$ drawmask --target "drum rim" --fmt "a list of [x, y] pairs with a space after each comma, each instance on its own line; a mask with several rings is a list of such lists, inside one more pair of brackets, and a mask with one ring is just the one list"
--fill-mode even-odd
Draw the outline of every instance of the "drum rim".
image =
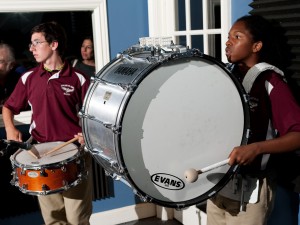
[[[46, 164], [38, 165], [34, 165], [23, 163], [20, 162], [16, 160], [16, 156], [20, 153], [22, 152], [23, 153], [28, 150], [19, 149], [12, 155], [10, 156], [10, 160], [13, 168], [19, 168], [29, 170], [34, 170], [47, 168], [51, 167], [52, 168], [57, 168], [61, 167], [62, 164], [66, 164], [79, 158], [81, 154], [80, 149], [79, 151], [78, 146], [73, 143], [67, 144], [69, 145], [73, 145], [77, 150], [76, 154], [75, 154], [70, 157], [57, 162], [50, 163]], [[65, 143], [62, 141], [59, 141], [55, 142], [48, 142], [36, 144], [34, 145], [41, 145], [51, 143]]]
[[[150, 201], [158, 204], [164, 206], [175, 208], [182, 208], [193, 205], [197, 204], [211, 197], [226, 185], [239, 166], [235, 165], [230, 167], [222, 178], [218, 182], [215, 186], [199, 196], [195, 197], [195, 198], [178, 202], [170, 202], [161, 200], [154, 198], [147, 194], [138, 187], [133, 180], [128, 170], [127, 170], [122, 150], [120, 132], [115, 138], [114, 142], [115, 152], [121, 170], [126, 171], [123, 173], [117, 174], [126, 178], [129, 184], [144, 198], [141, 199], [150, 199]], [[242, 139], [240, 141], [242, 146], [248, 143], [248, 136], [250, 128], [250, 116], [249, 107], [245, 90], [240, 81], [227, 69], [225, 64], [219, 60], [215, 58], [208, 55], [202, 54], [196, 54], [194, 55], [186, 55], [186, 58], [200, 58], [213, 63], [217, 65], [230, 77], [238, 91], [240, 99], [241, 99], [244, 116], [244, 123]], [[126, 92], [126, 102], [121, 104], [116, 120], [117, 120], [116, 124], [122, 124], [125, 113], [121, 114], [127, 107], [131, 99], [132, 95], [128, 95]], [[141, 83], [145, 77], [149, 74], [155, 69], [165, 62], [159, 62], [151, 65], [145, 70], [143, 76], [137, 80], [135, 84]], [[104, 71], [119, 59], [116, 59], [110, 63], [98, 73], [100, 78], [102, 72]], [[88, 139], [86, 148], [92, 151], [93, 148], [90, 144]], [[84, 132], [87, 128], [84, 124], [85, 123], [83, 120], [83, 130]], [[92, 99], [86, 94], [86, 99], [90, 101]], [[95, 85], [93, 85], [92, 90], [95, 90]], [[172, 59], [176, 61], [176, 58]]]
[[[123, 156], [121, 142], [121, 136], [119, 136], [117, 143], [117, 148], [116, 154], [118, 159], [121, 164], [120, 167], [125, 171], [124, 176], [128, 179], [128, 183], [142, 196], [142, 199], [151, 199], [150, 201], [159, 205], [174, 208], [182, 208], [197, 204], [202, 202], [206, 200], [211, 197], [219, 191], [228, 183], [230, 179], [238, 169], [240, 166], [236, 165], [230, 166], [225, 175], [218, 182], [214, 187], [210, 189], [206, 192], [199, 196], [195, 198], [183, 201], [175, 202], [170, 202], [161, 200], [154, 198], [147, 194], [138, 187], [133, 180], [129, 172], [126, 167], [125, 161]], [[241, 145], [246, 145], [248, 141], [248, 136], [250, 128], [250, 115], [248, 102], [246, 96], [246, 92], [244, 88], [238, 78], [229, 71], [224, 63], [220, 61], [215, 58], [205, 54], [197, 54], [192, 56], [194, 57], [204, 59], [207, 61], [212, 62], [218, 65], [232, 80], [238, 91], [242, 104], [244, 116], [244, 125], [242, 138]], [[144, 74], [143, 78], [139, 80], [139, 84], [145, 79], [147, 75], [163, 63], [159, 63], [154, 65]], [[131, 94], [126, 100], [126, 103], [122, 107], [126, 110], [132, 96]], [[119, 120], [116, 124], [122, 124], [125, 113], [120, 116], [118, 115]], [[191, 58], [189, 55], [185, 58]], [[176, 58], [173, 60], [177, 60]]]

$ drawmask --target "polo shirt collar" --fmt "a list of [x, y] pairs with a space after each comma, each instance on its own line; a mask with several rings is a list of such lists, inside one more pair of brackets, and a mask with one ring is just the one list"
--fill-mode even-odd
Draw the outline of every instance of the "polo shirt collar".
[[60, 71], [57, 71], [57, 73], [53, 73], [53, 74], [45, 69], [43, 63], [40, 63], [38, 71], [39, 69], [40, 73], [40, 77], [41, 76], [48, 74], [57, 75], [57, 77], [55, 76], [57, 78], [65, 76], [69, 76], [70, 75], [69, 70], [70, 72], [70, 67], [69, 62], [68, 64], [66, 60], [63, 67]]

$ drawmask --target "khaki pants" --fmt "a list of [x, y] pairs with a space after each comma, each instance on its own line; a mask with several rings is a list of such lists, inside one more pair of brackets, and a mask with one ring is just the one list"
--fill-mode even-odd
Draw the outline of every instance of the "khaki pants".
[[46, 225], [90, 225], [89, 220], [92, 213], [92, 195], [91, 156], [86, 153], [85, 156], [85, 164], [88, 171], [88, 178], [83, 180], [82, 182], [74, 187], [60, 193], [51, 194], [43, 196], [38, 196], [38, 198], [43, 218]]
[[265, 178], [260, 180], [259, 199], [257, 203], [245, 203], [245, 211], [240, 212], [240, 201], [233, 200], [225, 197], [218, 194], [207, 201], [207, 225], [267, 225], [267, 220], [272, 210], [274, 205], [275, 193], [275, 186], [274, 181]]

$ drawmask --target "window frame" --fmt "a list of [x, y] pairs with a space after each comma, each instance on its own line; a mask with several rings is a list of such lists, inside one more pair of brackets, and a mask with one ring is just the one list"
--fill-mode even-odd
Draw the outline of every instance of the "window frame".
[[[175, 41], [177, 36], [182, 35], [186, 35], [187, 39], [187, 45], [191, 47], [191, 35], [203, 35], [204, 54], [208, 54], [209, 45], [209, 41], [208, 35], [213, 34], [221, 34], [221, 46], [225, 46], [226, 41], [228, 36], [228, 32], [231, 25], [231, 0], [220, 0], [221, 14], [221, 29], [208, 29], [207, 25], [210, 18], [208, 18], [207, 11], [203, 10], [203, 30], [190, 30], [190, 15], [189, 10], [190, 0], [185, 0], [186, 8], [186, 23], [187, 31], [175, 31], [176, 11], [176, 0], [148, 0], [148, 8], [149, 30], [149, 37], [160, 37], [167, 36], [171, 37]], [[216, 1], [208, 0], [203, 0], [203, 9], [207, 9], [208, 6], [214, 6], [216, 3]], [[222, 61], [227, 62], [225, 54], [225, 47], [223, 47], [221, 51], [222, 53]]]

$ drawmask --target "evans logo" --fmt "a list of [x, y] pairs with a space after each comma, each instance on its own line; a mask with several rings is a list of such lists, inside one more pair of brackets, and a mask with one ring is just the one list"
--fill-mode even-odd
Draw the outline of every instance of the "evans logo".
[[151, 178], [152, 182], [156, 185], [163, 188], [171, 190], [179, 190], [183, 189], [185, 185], [183, 181], [177, 177], [169, 174], [162, 173], [158, 173], [151, 176]]

